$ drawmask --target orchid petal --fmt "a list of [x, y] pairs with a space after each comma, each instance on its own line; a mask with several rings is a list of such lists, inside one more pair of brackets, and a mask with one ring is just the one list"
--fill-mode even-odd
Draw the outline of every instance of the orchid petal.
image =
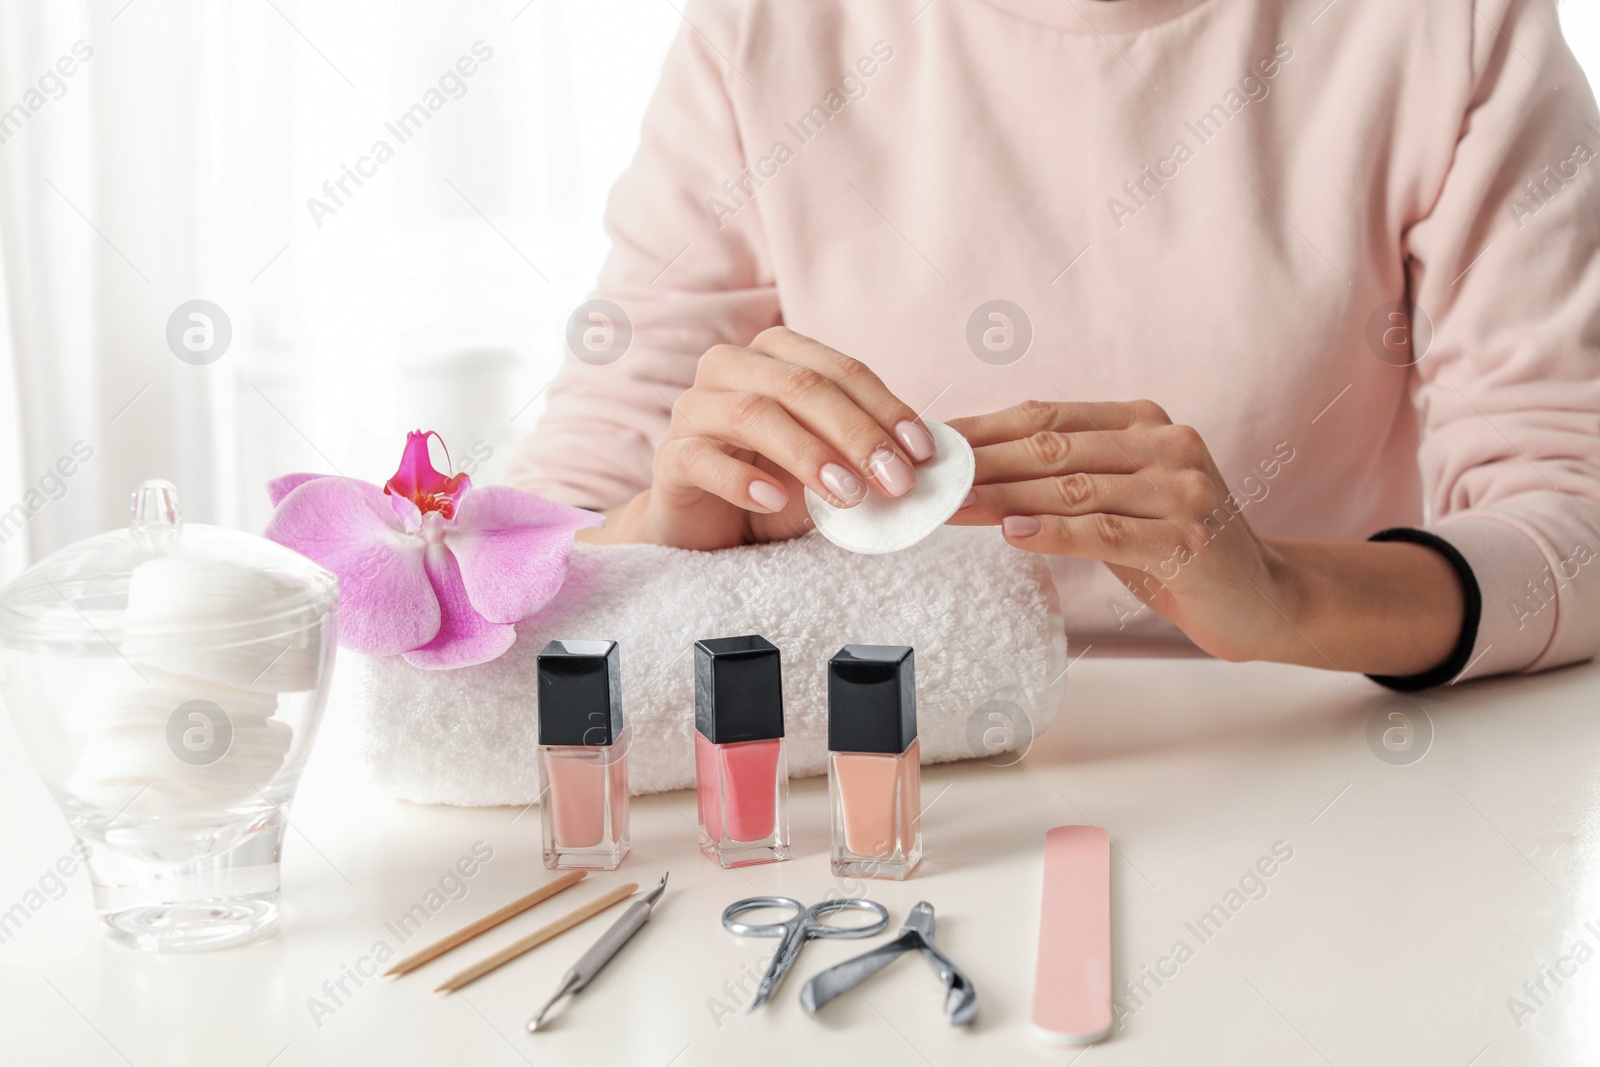
[[329, 476], [304, 481], [283, 496], [264, 532], [266, 537], [304, 555], [330, 570], [337, 577], [341, 600], [340, 643], [346, 647], [366, 654], [389, 655], [412, 650], [432, 640], [441, 629], [441, 608], [424, 563], [425, 541], [403, 530], [380, 487], [352, 479]]
[[460, 502], [455, 524], [446, 530], [445, 541], [458, 563], [462, 581], [473, 607], [485, 618], [497, 623], [515, 623], [537, 612], [557, 594], [564, 580], [576, 530], [601, 526], [605, 519], [597, 513], [563, 505], [521, 490], [493, 485], [478, 487]]
[[508, 650], [517, 637], [514, 627], [490, 621], [474, 609], [462, 580], [462, 573], [454, 556], [444, 543], [429, 544], [423, 559], [427, 575], [438, 598], [441, 620], [437, 635], [429, 643], [404, 653], [405, 662], [422, 669], [444, 669], [468, 666], [493, 660]]
[[295, 473], [282, 476], [267, 482], [267, 489], [271, 503], [275, 507], [295, 488], [307, 481], [323, 477], [325, 475], [306, 473]]

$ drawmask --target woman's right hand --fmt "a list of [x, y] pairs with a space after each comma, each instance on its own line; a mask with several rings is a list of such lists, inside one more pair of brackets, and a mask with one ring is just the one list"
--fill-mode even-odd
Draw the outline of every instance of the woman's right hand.
[[810, 527], [802, 490], [806, 486], [836, 506], [852, 507], [872, 492], [901, 497], [915, 485], [914, 465], [932, 457], [935, 443], [913, 409], [897, 398], [864, 364], [780, 325], [763, 331], [746, 347], [718, 344], [700, 358], [694, 384], [674, 402], [669, 430], [655, 453], [652, 485], [628, 504], [608, 514], [605, 529], [586, 531], [584, 540], [606, 543], [644, 542], [701, 550], [791, 538]]

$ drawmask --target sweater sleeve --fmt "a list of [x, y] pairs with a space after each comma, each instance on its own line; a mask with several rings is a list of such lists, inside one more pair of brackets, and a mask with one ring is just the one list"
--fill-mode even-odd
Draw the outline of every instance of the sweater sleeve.
[[1481, 590], [1482, 613], [1464, 677], [1549, 668], [1590, 658], [1600, 649], [1600, 124], [1591, 90], [1562, 37], [1552, 0], [1499, 0], [1474, 6], [1473, 96], [1466, 108], [1453, 162], [1429, 214], [1411, 227], [1407, 240], [1416, 306], [1433, 320], [1431, 345], [1413, 368], [1412, 395], [1421, 428], [1420, 459], [1429, 531], [1453, 545], [1466, 560]]
[[[729, 197], [725, 182], [737, 189], [746, 169], [729, 81], [741, 77], [725, 56], [738, 56], [739, 26], [715, 0], [690, 5], [643, 123], [639, 149], [609, 195], [604, 223], [612, 244], [591, 299], [609, 302], [569, 326], [565, 362], [546, 391], [546, 406], [537, 425], [508, 462], [505, 481], [569, 504], [602, 509], [622, 503], [650, 484], [653, 452], [669, 425], [673, 400], [692, 384], [699, 355], [718, 343], [743, 344], [779, 319], [778, 300], [756, 203], [748, 196]], [[571, 341], [592, 329], [597, 342], [593, 351]], [[712, 201], [743, 204], [737, 211], [712, 210]]]

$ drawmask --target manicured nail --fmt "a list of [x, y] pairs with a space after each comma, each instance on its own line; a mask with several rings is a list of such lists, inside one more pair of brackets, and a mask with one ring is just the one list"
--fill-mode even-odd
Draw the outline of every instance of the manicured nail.
[[915, 483], [915, 476], [909, 464], [897, 454], [887, 448], [880, 448], [869, 458], [867, 466], [880, 485], [890, 496], [899, 497], [910, 491]]
[[978, 496], [975, 490], [970, 490], [960, 505], [958, 510], [964, 510], [969, 508], [977, 503]]
[[935, 444], [928, 432], [922, 426], [908, 420], [897, 424], [894, 431], [897, 439], [914, 461], [921, 462], [931, 458], [935, 451]]
[[863, 481], [843, 466], [832, 463], [826, 463], [819, 472], [820, 479], [829, 491], [847, 506], [853, 506], [866, 497], [867, 489]]
[[757, 480], [750, 483], [748, 493], [754, 503], [771, 512], [782, 512], [788, 503], [788, 494], [783, 488], [773, 483]]
[[1003, 519], [1002, 526], [1005, 535], [1013, 537], [1027, 537], [1038, 533], [1042, 528], [1042, 524], [1039, 519], [1029, 516], [1008, 516]]

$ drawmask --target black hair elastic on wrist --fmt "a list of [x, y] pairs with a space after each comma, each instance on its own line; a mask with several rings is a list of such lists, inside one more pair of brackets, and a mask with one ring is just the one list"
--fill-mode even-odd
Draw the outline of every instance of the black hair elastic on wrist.
[[1406, 676], [1390, 676], [1368, 675], [1370, 679], [1384, 686], [1403, 692], [1417, 691], [1448, 683], [1467, 667], [1477, 637], [1482, 613], [1482, 595], [1476, 578], [1468, 562], [1453, 545], [1431, 533], [1413, 528], [1392, 528], [1378, 532], [1368, 539], [1373, 542], [1400, 542], [1420, 545], [1436, 551], [1451, 564], [1459, 581], [1465, 602], [1461, 630], [1454, 648], [1440, 664], [1426, 671]]

